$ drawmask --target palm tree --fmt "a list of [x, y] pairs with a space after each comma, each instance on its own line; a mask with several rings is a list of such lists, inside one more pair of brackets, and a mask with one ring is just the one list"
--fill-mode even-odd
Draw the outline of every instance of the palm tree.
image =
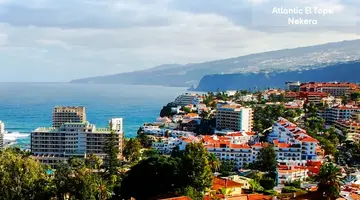
[[211, 153], [209, 155], [208, 161], [214, 173], [218, 170], [220, 169], [220, 165], [221, 165], [220, 161], [218, 159], [215, 154]]
[[220, 194], [221, 194], [225, 197], [223, 199], [225, 200], [227, 196], [231, 195], [232, 191], [231, 188], [225, 188], [227, 187], [223, 188], [220, 188], [219, 190]]
[[319, 192], [325, 196], [325, 198], [329, 200], [336, 199], [338, 196], [340, 192], [340, 185], [342, 182], [342, 176], [341, 169], [334, 164], [330, 162], [329, 163], [325, 163], [321, 168], [319, 173], [316, 178], [318, 182], [319, 180], [318, 187], [318, 192]]

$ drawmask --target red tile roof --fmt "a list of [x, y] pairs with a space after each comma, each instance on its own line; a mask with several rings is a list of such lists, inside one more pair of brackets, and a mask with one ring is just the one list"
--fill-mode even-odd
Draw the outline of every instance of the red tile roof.
[[170, 198], [158, 199], [161, 200], [193, 200], [189, 197], [185, 196], [180, 196], [182, 197], [176, 197]]
[[212, 188], [212, 190], [216, 190], [216, 191], [222, 188], [232, 188], [241, 187], [244, 185], [233, 181], [229, 179], [225, 179], [217, 177], [213, 177]]
[[250, 146], [246, 144], [230, 144], [230, 148], [239, 149], [250, 149]]
[[[243, 194], [245, 195], [241, 195], [227, 196], [226, 197], [227, 200], [271, 200], [275, 199], [271, 196], [260, 194]], [[223, 199], [224, 197], [225, 196], [220, 194], [215, 196], [219, 199]], [[208, 197], [210, 196], [206, 196], [205, 195], [204, 200], [211, 200], [212, 198]]]
[[298, 138], [298, 140], [300, 140], [302, 142], [316, 142], [316, 143], [319, 141], [309, 136], [308, 137]]

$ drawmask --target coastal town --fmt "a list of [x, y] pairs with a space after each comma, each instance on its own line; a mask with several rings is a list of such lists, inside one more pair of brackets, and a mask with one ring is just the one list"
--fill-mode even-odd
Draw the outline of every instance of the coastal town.
[[[72, 175], [67, 177], [73, 180], [73, 174], [81, 176], [80, 169], [92, 170], [92, 174], [107, 174], [105, 181], [118, 176], [110, 188], [114, 191], [96, 199], [245, 199], [253, 200], [262, 199], [360, 199], [360, 173], [359, 169], [360, 155], [360, 87], [357, 83], [337, 82], [295, 82], [284, 82], [284, 88], [270, 88], [263, 90], [222, 91], [202, 93], [188, 93], [182, 94], [162, 108], [153, 122], [148, 122], [140, 126], [136, 138], [125, 138], [122, 117], [109, 119], [109, 126], [100, 128], [86, 120], [86, 107], [56, 106], [53, 111], [52, 127], [38, 127], [31, 134], [30, 150], [21, 152], [40, 166], [46, 166], [46, 175], [56, 180], [59, 171], [67, 166]], [[5, 147], [3, 139], [6, 124], [0, 122], [0, 149], [9, 154], [0, 153], [0, 160], [19, 152], [10, 147]], [[65, 199], [78, 199], [74, 193], [61, 193]], [[5, 176], [5, 172], [0, 167], [0, 175]], [[84, 160], [84, 164], [80, 166], [80, 160]], [[5, 163], [7, 161], [0, 161], [0, 166]], [[99, 191], [100, 197], [103, 191]]]

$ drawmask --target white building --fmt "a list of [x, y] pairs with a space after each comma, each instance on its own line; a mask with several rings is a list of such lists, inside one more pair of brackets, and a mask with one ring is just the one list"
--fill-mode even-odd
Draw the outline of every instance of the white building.
[[338, 120], [347, 120], [351, 118], [352, 114], [352, 113], [360, 111], [360, 107], [355, 106], [351, 105], [338, 105], [324, 110], [323, 112], [319, 113], [320, 116], [326, 120], [324, 121], [328, 124], [332, 124], [336, 122]]
[[305, 130], [300, 128], [295, 124], [290, 122], [286, 119], [280, 117], [278, 121], [273, 124], [273, 132], [268, 135], [268, 141], [276, 146], [277, 144], [282, 147], [286, 146], [291, 145], [292, 149], [296, 150], [301, 152], [300, 158], [303, 160], [309, 160], [316, 159], [317, 154], [316, 150], [318, 147], [318, 141], [307, 134]]
[[184, 106], [195, 103], [196, 99], [198, 95], [193, 93], [186, 93], [184, 94], [183, 94], [179, 96], [175, 99], [174, 103], [179, 106]]
[[229, 139], [221, 138], [220, 139], [211, 137], [212, 136], [204, 136], [203, 139], [204, 145], [208, 152], [215, 154], [219, 159], [221, 161], [234, 161], [236, 165], [237, 168], [242, 168], [245, 164], [252, 163], [253, 161], [251, 154], [252, 154], [251, 147], [247, 144], [232, 144], [230, 140]]
[[304, 181], [307, 177], [308, 179], [308, 169], [305, 169], [290, 167], [287, 169], [278, 169], [278, 183], [280, 184], [284, 184], [288, 182], [299, 181]]
[[187, 144], [189, 143], [199, 141], [194, 137], [188, 138], [182, 137], [184, 138], [170, 137], [160, 137], [162, 138], [157, 138], [157, 141], [152, 142], [152, 148], [158, 151], [159, 153], [164, 154], [171, 154], [174, 148], [178, 146], [180, 151], [186, 150], [185, 149]]
[[239, 99], [240, 101], [249, 102], [253, 101], [256, 102], [257, 102], [257, 97], [252, 94], [246, 94], [248, 95], [240, 96]]
[[[109, 119], [109, 128], [98, 128], [94, 125], [88, 122], [82, 123], [63, 123], [60, 127], [38, 128], [31, 133], [31, 150], [33, 157], [43, 163], [49, 164], [50, 166], [55, 167], [58, 162], [66, 162], [71, 157], [78, 157], [85, 158], [87, 154], [93, 153], [103, 159], [105, 155], [103, 151], [106, 141], [111, 132], [115, 133], [117, 137], [116, 138], [119, 150], [122, 152], [123, 130], [122, 118]], [[119, 156], [121, 156], [121, 152]]]
[[0, 122], [0, 151], [3, 147], [4, 149], [4, 141], [5, 127], [4, 123], [1, 121]]
[[230, 130], [239, 131], [252, 132], [253, 112], [251, 108], [243, 107], [241, 105], [237, 104], [227, 104], [218, 107], [216, 113], [216, 128], [219, 130], [225, 129]]

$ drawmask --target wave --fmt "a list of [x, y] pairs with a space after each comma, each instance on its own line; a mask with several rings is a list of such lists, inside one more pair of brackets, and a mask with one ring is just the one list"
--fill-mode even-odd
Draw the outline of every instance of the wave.
[[11, 133], [5, 133], [4, 136], [4, 140], [7, 141], [16, 141], [18, 139], [25, 138], [30, 136], [31, 135], [27, 133], [13, 132]]

